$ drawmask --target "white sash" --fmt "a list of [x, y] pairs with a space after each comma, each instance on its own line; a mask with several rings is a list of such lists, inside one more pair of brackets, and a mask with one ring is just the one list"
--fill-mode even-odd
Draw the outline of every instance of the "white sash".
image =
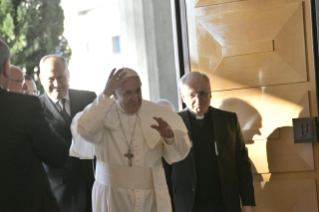
[[101, 161], [97, 161], [96, 168], [96, 181], [101, 184], [106, 185], [110, 187], [116, 188], [133, 189], [139, 189], [143, 190], [154, 189], [157, 205], [157, 212], [168, 212], [172, 211], [171, 207], [171, 203], [164, 174], [164, 170], [161, 165], [157, 166], [149, 167], [131, 167], [119, 165], [114, 165], [106, 163]]

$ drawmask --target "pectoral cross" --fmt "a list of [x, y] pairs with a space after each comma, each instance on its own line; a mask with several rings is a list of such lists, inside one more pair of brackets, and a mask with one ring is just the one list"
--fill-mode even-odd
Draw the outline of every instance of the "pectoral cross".
[[132, 167], [132, 158], [134, 157], [134, 153], [133, 155], [130, 148], [128, 151], [128, 153], [124, 154], [124, 157], [127, 157], [129, 160], [129, 166]]

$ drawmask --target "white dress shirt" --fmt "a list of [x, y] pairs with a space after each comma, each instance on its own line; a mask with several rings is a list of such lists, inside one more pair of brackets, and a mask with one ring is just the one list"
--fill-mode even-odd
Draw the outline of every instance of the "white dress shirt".
[[[61, 99], [66, 99], [65, 105], [66, 109], [66, 111], [69, 115], [70, 116], [71, 116], [70, 105], [69, 91], [67, 91], [66, 95], [62, 98]], [[51, 98], [48, 94], [48, 96], [51, 100], [58, 110], [60, 112], [62, 112], [62, 109], [60, 103], [59, 105], [59, 101], [60, 99], [55, 99]]]

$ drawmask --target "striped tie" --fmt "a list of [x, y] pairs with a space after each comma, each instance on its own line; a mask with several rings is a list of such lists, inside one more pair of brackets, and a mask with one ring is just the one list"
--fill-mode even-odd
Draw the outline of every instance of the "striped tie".
[[69, 114], [67, 113], [66, 109], [65, 104], [67, 100], [65, 99], [61, 99], [60, 98], [59, 103], [62, 109], [61, 112], [61, 114], [65, 120], [67, 124], [71, 124], [71, 118]]

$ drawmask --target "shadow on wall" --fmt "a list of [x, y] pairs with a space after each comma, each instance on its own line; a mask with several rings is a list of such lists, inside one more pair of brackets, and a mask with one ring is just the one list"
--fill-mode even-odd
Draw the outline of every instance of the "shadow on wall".
[[[269, 171], [270, 173], [277, 172], [301, 171], [312, 170], [314, 169], [313, 159], [312, 144], [308, 143], [303, 144], [301, 143], [294, 143], [293, 132], [293, 128], [290, 126], [284, 126], [276, 129], [269, 136], [267, 140], [267, 156]], [[303, 117], [308, 116], [307, 114], [306, 116], [303, 109], [298, 116]]]
[[[316, 190], [315, 183], [310, 180], [289, 180], [289, 175], [285, 175], [286, 178], [282, 178], [282, 175], [269, 174], [265, 172], [264, 175], [258, 174], [254, 164], [250, 160], [254, 180], [254, 184], [256, 203], [255, 212], [276, 212], [287, 211], [288, 208], [294, 207], [295, 211], [317, 211], [308, 208], [317, 208]], [[293, 130], [291, 126], [283, 126], [273, 130], [273, 132], [263, 140], [267, 139], [265, 149], [266, 157], [269, 173], [274, 173], [278, 172], [282, 173], [314, 170], [313, 153], [312, 144], [294, 144], [293, 137]], [[224, 99], [219, 109], [230, 111], [236, 113], [244, 136], [246, 145], [252, 145], [259, 140], [253, 140], [255, 135], [261, 135], [262, 121], [262, 117], [256, 109], [248, 103], [240, 99], [234, 98]], [[309, 117], [308, 110], [301, 110], [298, 117]], [[265, 158], [256, 158], [255, 163], [262, 162]]]
[[[256, 135], [261, 135], [260, 128], [261, 130], [262, 124], [262, 120], [261, 116], [257, 110], [252, 106], [248, 103], [240, 99], [234, 98], [224, 99], [219, 109], [220, 109], [236, 113], [244, 136], [245, 142], [246, 145], [253, 144], [254, 142], [253, 137]], [[253, 163], [249, 157], [249, 159], [251, 166], [252, 173], [257, 173], [256, 167]], [[258, 182], [262, 181], [262, 179], [261, 175], [255, 174], [254, 175], [254, 181], [258, 181]]]
[[260, 129], [262, 128], [262, 120], [261, 116], [257, 110], [247, 102], [240, 99], [234, 98], [231, 98], [223, 100], [221, 105], [219, 108], [226, 111], [235, 112], [237, 115], [246, 144], [253, 144], [254, 142], [253, 137], [256, 135], [261, 135]]
[[[288, 208], [294, 209], [290, 211], [318, 211], [317, 204], [317, 194], [315, 181], [311, 179], [305, 179], [304, 176], [297, 180], [290, 173], [295, 172], [297, 177], [297, 171], [309, 171], [314, 169], [312, 143], [304, 144], [294, 144], [293, 137], [293, 128], [290, 126], [284, 126], [274, 130], [267, 140], [266, 149], [267, 147], [267, 159], [270, 176], [269, 180], [260, 183], [261, 188], [254, 184], [257, 208], [255, 208], [255, 212], [278, 211], [287, 211]], [[287, 175], [275, 174], [276, 172], [281, 173], [287, 173]]]

